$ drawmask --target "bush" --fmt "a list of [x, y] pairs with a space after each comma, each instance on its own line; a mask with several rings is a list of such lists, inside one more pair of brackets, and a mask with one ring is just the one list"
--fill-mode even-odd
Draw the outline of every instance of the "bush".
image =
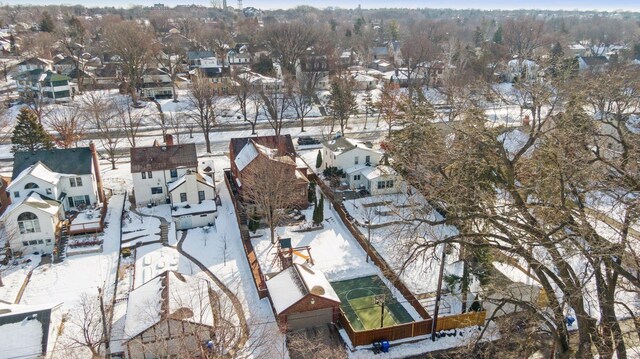
[[322, 155], [320, 150], [318, 150], [316, 161], [316, 168], [320, 168], [322, 165]]
[[308, 189], [308, 202], [310, 203], [314, 203], [316, 200], [316, 183], [314, 182], [310, 182]]
[[248, 224], [248, 228], [250, 232], [254, 233], [259, 229], [260, 223], [260, 218], [257, 214], [255, 208], [254, 208], [251, 216], [249, 216]]

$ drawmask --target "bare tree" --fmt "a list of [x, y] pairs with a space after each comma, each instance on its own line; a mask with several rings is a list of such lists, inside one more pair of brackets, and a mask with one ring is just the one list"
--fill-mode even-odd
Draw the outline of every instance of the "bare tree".
[[313, 27], [307, 25], [301, 22], [284, 22], [270, 25], [264, 29], [262, 36], [265, 46], [277, 60], [282, 67], [283, 71], [291, 75], [295, 75], [295, 68], [300, 59], [309, 47], [313, 45], [317, 39]]
[[92, 358], [102, 358], [101, 351], [102, 344], [105, 344], [105, 317], [102, 316], [99, 298], [83, 293], [80, 298], [78, 308], [69, 312], [66, 321], [66, 329], [63, 335], [63, 340], [67, 349], [72, 350], [76, 347], [81, 347], [90, 351]]
[[[402, 95], [397, 85], [390, 82], [385, 84], [379, 99], [376, 104], [379, 112], [378, 120], [381, 116], [388, 126], [388, 136], [391, 136], [392, 128], [398, 121], [400, 116], [401, 100]], [[376, 127], [378, 127], [379, 123], [376, 123]]]
[[313, 99], [315, 95], [316, 84], [320, 75], [319, 73], [304, 73], [289, 85], [292, 89], [291, 100], [291, 105], [295, 111], [301, 127], [301, 132], [305, 132], [304, 125], [304, 118], [313, 110]]
[[347, 353], [341, 343], [332, 341], [325, 336], [317, 336], [309, 337], [304, 330], [287, 334], [287, 346], [292, 357], [315, 359], [333, 358], [340, 359], [347, 359]]
[[291, 107], [291, 93], [290, 89], [287, 85], [286, 81], [278, 82], [272, 87], [263, 87], [260, 94], [262, 99], [261, 102], [263, 112], [274, 131], [276, 136], [279, 136], [283, 127], [285, 118], [286, 111]]
[[135, 109], [132, 102], [130, 102], [128, 98], [120, 97], [113, 102], [117, 112], [117, 116], [120, 121], [120, 126], [124, 133], [131, 147], [136, 147], [136, 139], [144, 118], [146, 117], [146, 107], [142, 109]]
[[89, 121], [95, 128], [101, 144], [106, 152], [113, 169], [116, 169], [117, 155], [117, 150], [122, 139], [122, 132], [120, 128], [120, 122], [117, 115], [117, 110], [112, 102], [109, 101], [107, 92], [90, 92], [83, 99], [83, 103], [84, 111]]
[[209, 136], [216, 123], [216, 119], [218, 112], [219, 100], [211, 83], [203, 76], [198, 76], [193, 80], [191, 89], [186, 101], [189, 106], [187, 111], [187, 115], [200, 129], [203, 134], [207, 152], [211, 154], [211, 144]]
[[186, 61], [186, 52], [181, 43], [174, 42], [168, 42], [162, 45], [161, 50], [155, 53], [155, 58], [157, 62], [163, 65], [170, 77], [173, 91], [173, 101], [178, 103], [178, 94], [176, 84], [180, 73], [185, 70], [183, 65]]
[[242, 196], [248, 204], [255, 206], [259, 214], [264, 220], [269, 227], [272, 244], [275, 243], [275, 229], [286, 217], [285, 211], [291, 208], [295, 205], [294, 198], [291, 194], [292, 190], [296, 187], [295, 164], [273, 160], [269, 160], [265, 158], [260, 158], [259, 160], [253, 161], [243, 174]]
[[504, 42], [512, 54], [517, 56], [522, 59], [525, 59], [533, 56], [534, 50], [547, 44], [549, 39], [546, 36], [544, 22], [528, 17], [521, 17], [513, 19], [510, 18], [505, 20], [503, 25], [504, 31]]
[[136, 88], [147, 63], [154, 53], [156, 49], [154, 42], [152, 33], [145, 28], [139, 25], [134, 21], [123, 21], [123, 22], [107, 24], [104, 30], [104, 38], [107, 48], [119, 57], [120, 65], [124, 74], [127, 78], [127, 84], [134, 106], [138, 104], [137, 90]]
[[45, 124], [51, 129], [57, 133], [55, 140], [58, 147], [65, 148], [70, 148], [77, 145], [77, 142], [83, 138], [85, 130], [85, 124], [86, 118], [82, 113], [81, 107], [76, 104], [68, 104], [70, 105], [59, 106], [50, 112], [45, 120]]
[[251, 105], [251, 99], [255, 92], [253, 85], [246, 79], [238, 76], [234, 76], [233, 87], [233, 91], [235, 98], [237, 104], [243, 117], [243, 121], [250, 123], [252, 130], [252, 135], [256, 135], [255, 128], [256, 122], [249, 120], [249, 112]]

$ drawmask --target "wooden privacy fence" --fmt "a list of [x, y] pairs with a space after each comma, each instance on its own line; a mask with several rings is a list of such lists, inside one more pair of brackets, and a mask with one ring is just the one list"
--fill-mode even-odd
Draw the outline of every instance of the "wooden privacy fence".
[[240, 205], [236, 196], [237, 190], [232, 180], [230, 170], [224, 169], [224, 175], [225, 183], [230, 195], [231, 200], [235, 210], [236, 218], [246, 256], [247, 261], [251, 270], [258, 295], [260, 299], [267, 297], [268, 293], [265, 280], [255, 253], [246, 224], [246, 219], [243, 210]]
[[332, 190], [314, 173], [308, 173], [309, 180], [315, 181], [325, 196], [333, 205], [334, 209], [353, 236], [364, 250], [368, 252], [375, 265], [379, 267], [387, 279], [397, 288], [407, 301], [419, 313], [422, 318], [430, 318], [429, 314], [410, 290], [404, 284], [393, 270], [376, 250], [373, 246], [368, 245], [368, 241], [352, 222], [352, 218], [345, 210], [341, 202], [338, 202], [334, 195]]
[[[382, 328], [358, 331], [353, 330], [352, 325], [341, 310], [339, 317], [339, 322], [345, 330], [353, 346], [369, 345], [375, 341], [386, 340], [392, 341], [431, 334], [433, 320], [429, 319]], [[486, 317], [486, 310], [479, 312], [472, 312], [456, 315], [438, 318], [436, 325], [436, 331], [448, 330], [470, 326], [483, 325]]]

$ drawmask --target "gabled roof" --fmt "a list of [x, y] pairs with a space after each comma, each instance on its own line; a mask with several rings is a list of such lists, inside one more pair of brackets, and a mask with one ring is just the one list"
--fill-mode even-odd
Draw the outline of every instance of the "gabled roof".
[[185, 167], [196, 168], [198, 164], [195, 144], [191, 144], [169, 145], [171, 146], [163, 145], [147, 147], [133, 147], [130, 149], [131, 163], [131, 172], [134, 173], [145, 171], [153, 171], [166, 170]]
[[41, 162], [53, 172], [57, 173], [83, 175], [92, 173], [92, 154], [89, 147], [80, 147], [82, 148], [60, 149], [44, 150], [33, 152], [18, 152], [14, 153], [14, 162], [12, 178], [14, 179], [27, 168], [39, 162]]
[[136, 336], [164, 319], [171, 319], [209, 326], [213, 326], [214, 321], [211, 303], [209, 299], [209, 282], [196, 276], [187, 276], [175, 271], [165, 271], [137, 288], [130, 292], [128, 299], [127, 312], [125, 318], [124, 334], [128, 340]]
[[210, 58], [215, 56], [213, 51], [189, 51], [188, 50], [187, 55], [188, 60], [194, 60], [204, 58]]
[[277, 314], [282, 313], [309, 294], [314, 295], [340, 304], [340, 300], [336, 293], [322, 272], [312, 269], [305, 265], [294, 263], [291, 267], [287, 268], [270, 279], [266, 283], [274, 308]]
[[234, 161], [238, 170], [241, 171], [257, 157], [263, 155], [272, 160], [294, 165], [296, 164], [291, 157], [286, 154], [281, 155], [279, 150], [277, 148], [273, 148], [256, 143], [253, 139], [249, 139], [246, 144], [242, 149], [235, 157]]
[[27, 168], [20, 173], [17, 177], [13, 179], [11, 185], [6, 189], [9, 191], [13, 190], [14, 186], [18, 185], [27, 175], [31, 175], [46, 182], [56, 185], [59, 181], [61, 175], [52, 171], [45, 165], [39, 161], [37, 163]]
[[17, 64], [17, 66], [32, 64], [39, 65], [49, 65], [53, 63], [51, 60], [44, 59], [36, 57], [32, 57], [27, 59], [26, 59]]
[[57, 325], [59, 323], [53, 323], [52, 311], [60, 307], [63, 303], [55, 304], [50, 304], [34, 306], [13, 304], [8, 305], [0, 303], [0, 348], [2, 348], [2, 352], [10, 356], [21, 357], [44, 357], [52, 348], [49, 347], [52, 341], [49, 337], [50, 328]]
[[296, 152], [290, 134], [275, 136], [259, 136], [255, 137], [233, 138], [231, 139], [230, 144], [231, 160], [234, 161], [236, 157], [249, 141], [250, 139], [254, 143], [270, 149], [277, 149], [280, 156], [290, 156], [293, 160], [296, 156]]
[[369, 145], [354, 139], [349, 139], [345, 137], [339, 137], [334, 139], [322, 142], [323, 146], [336, 153], [339, 155], [343, 153], [347, 152], [357, 147], [374, 152], [379, 152], [372, 149]]
[[608, 59], [604, 56], [592, 56], [590, 57], [581, 57], [581, 58], [587, 66], [592, 67], [590, 66], [595, 66], [604, 65], [609, 63]]
[[201, 183], [210, 187], [215, 188], [213, 181], [209, 176], [205, 176], [198, 172], [190, 172], [192, 173], [187, 172], [181, 176], [176, 180], [172, 182], [168, 183], [168, 192], [172, 192], [186, 182], [187, 176], [195, 176], [197, 181]]
[[59, 210], [62, 203], [58, 201], [38, 193], [34, 191], [32, 191], [25, 197], [20, 201], [11, 204], [6, 210], [3, 214], [3, 217], [8, 215], [17, 208], [23, 205], [26, 205], [34, 209], [42, 211], [50, 215], [55, 215]]

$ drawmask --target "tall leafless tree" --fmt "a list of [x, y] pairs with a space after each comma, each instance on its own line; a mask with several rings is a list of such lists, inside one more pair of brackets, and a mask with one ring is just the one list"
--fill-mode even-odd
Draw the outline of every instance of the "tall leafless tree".
[[81, 107], [77, 104], [71, 104], [63, 106], [59, 106], [50, 112], [45, 120], [45, 125], [57, 133], [55, 140], [58, 147], [65, 148], [70, 148], [73, 146], [77, 146], [77, 142], [82, 139], [84, 135], [86, 118], [82, 113]]
[[186, 114], [200, 129], [203, 134], [207, 152], [211, 154], [211, 142], [209, 136], [215, 125], [218, 114], [219, 106], [219, 100], [211, 83], [203, 76], [197, 76], [192, 82], [192, 86], [186, 100], [188, 106]]

